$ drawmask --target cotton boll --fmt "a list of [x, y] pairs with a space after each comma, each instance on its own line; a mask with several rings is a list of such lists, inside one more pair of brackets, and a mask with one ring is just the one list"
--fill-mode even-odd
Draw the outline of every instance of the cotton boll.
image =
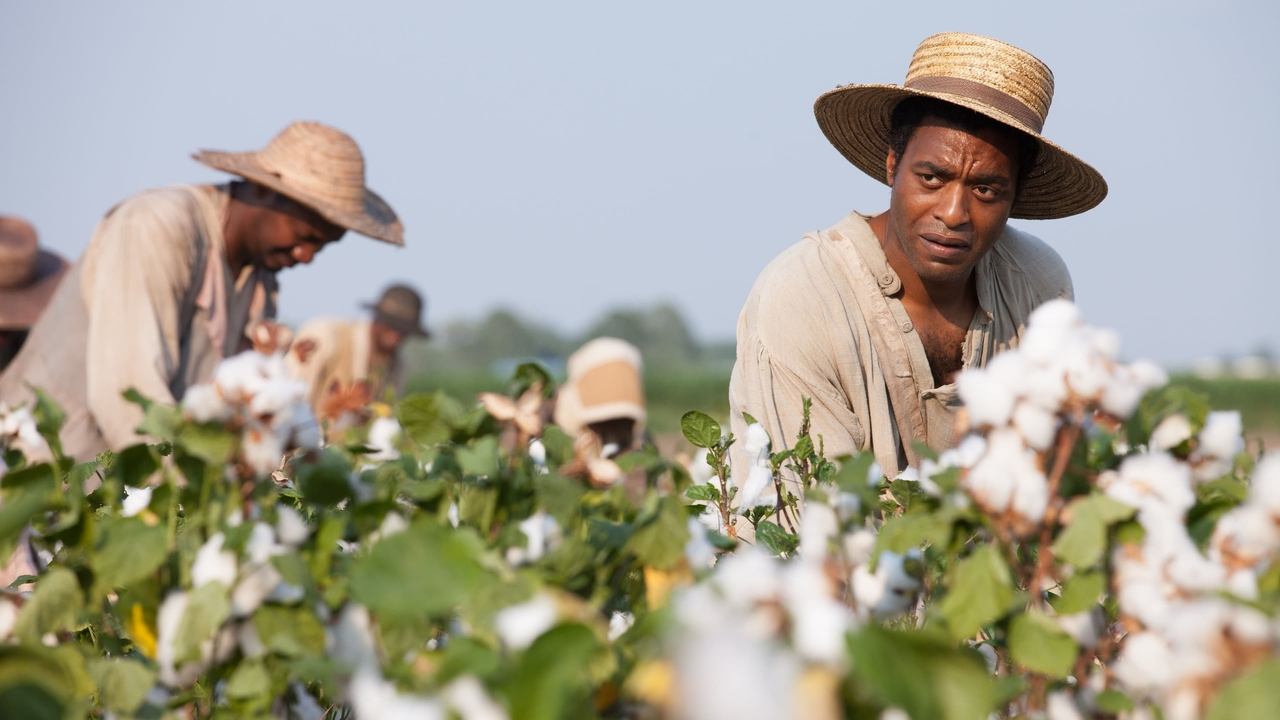
[[1154, 452], [1127, 458], [1121, 465], [1117, 474], [1108, 473], [1099, 479], [1107, 495], [1118, 501], [1141, 509], [1149, 504], [1169, 509], [1178, 514], [1185, 513], [1196, 501], [1191, 485], [1191, 474], [1187, 466], [1164, 452]]
[[503, 644], [512, 649], [521, 650], [526, 648], [555, 624], [558, 614], [554, 600], [548, 595], [541, 593], [524, 603], [508, 607], [498, 612], [494, 619], [495, 629]]
[[[369, 462], [384, 462], [394, 460], [400, 456], [396, 446], [402, 433], [402, 429], [396, 418], [386, 417], [379, 417], [372, 422], [369, 429], [366, 443], [377, 451], [365, 456]], [[543, 465], [545, 465], [545, 448], [543, 454]]]
[[1033, 465], [1025, 467], [1015, 486], [1009, 509], [1018, 516], [1036, 524], [1042, 520], [1048, 505], [1049, 495], [1049, 489], [1048, 482], [1040, 472]]
[[136, 488], [125, 486], [124, 489], [126, 496], [123, 501], [121, 515], [124, 517], [132, 517], [137, 515], [148, 507], [151, 500], [153, 489], [152, 487]]
[[1028, 446], [1039, 451], [1047, 450], [1053, 442], [1057, 429], [1057, 419], [1054, 414], [1037, 405], [1025, 402], [1020, 402], [1013, 414], [1013, 425], [1025, 440]]
[[1013, 430], [1002, 428], [989, 433], [986, 454], [965, 475], [963, 482], [978, 503], [989, 512], [997, 514], [1004, 512], [1016, 501], [1018, 512], [1033, 521], [1042, 517], [1047, 496], [1046, 480], [1037, 465], [1034, 452], [1025, 447], [1020, 436]]
[[837, 665], [843, 662], [845, 651], [844, 637], [853, 622], [847, 607], [833, 599], [831, 583], [819, 564], [810, 562], [791, 563], [784, 572], [782, 597], [791, 620], [792, 641], [797, 652], [808, 661]]
[[1233, 566], [1254, 566], [1280, 549], [1280, 526], [1273, 515], [1257, 502], [1251, 502], [1231, 510], [1219, 519], [1210, 542], [1212, 557], [1220, 562]]
[[276, 542], [275, 533], [272, 527], [266, 523], [256, 522], [251, 529], [249, 539], [245, 546], [247, 558], [251, 563], [258, 564], [266, 563], [273, 555], [279, 554], [284, 550]]
[[390, 682], [382, 678], [375, 671], [360, 671], [351, 681], [349, 691], [352, 708], [357, 719], [398, 720], [446, 720], [447, 712], [443, 704], [435, 700], [402, 693]]
[[771, 498], [765, 491], [773, 486], [773, 477], [771, 469], [766, 465], [755, 464], [749, 468], [746, 480], [742, 485], [742, 490], [737, 497], [737, 508], [740, 513], [757, 506], [771, 504]]
[[853, 572], [852, 583], [853, 595], [858, 608], [876, 618], [883, 619], [903, 613], [909, 609], [920, 586], [919, 580], [905, 571], [904, 556], [885, 551], [881, 554], [874, 574], [864, 565]]
[[865, 565], [870, 561], [876, 541], [876, 533], [866, 528], [860, 528], [844, 536], [842, 545], [848, 562], [855, 566]]
[[157, 633], [156, 660], [159, 667], [159, 680], [170, 687], [178, 687], [186, 684], [185, 678], [179, 677], [176, 666], [177, 658], [176, 638], [189, 601], [187, 592], [174, 592], [167, 595], [157, 612]]
[[215, 370], [214, 382], [221, 390], [224, 397], [231, 402], [247, 402], [268, 382], [263, 367], [264, 356], [254, 351], [246, 351], [221, 362]]
[[690, 537], [685, 546], [685, 557], [691, 569], [707, 569], [713, 567], [716, 561], [716, 552], [714, 547], [707, 538], [707, 528], [697, 518], [688, 518], [687, 525]]
[[1273, 517], [1280, 518], [1280, 452], [1273, 451], [1266, 454], [1257, 464], [1252, 475], [1249, 502], [1262, 508]]
[[326, 649], [329, 657], [346, 668], [356, 670], [363, 668], [376, 670], [379, 666], [376, 648], [371, 628], [371, 621], [368, 611], [364, 606], [349, 602], [339, 614], [335, 622], [331, 625], [326, 634]]
[[223, 533], [215, 533], [204, 544], [197, 553], [192, 568], [192, 577], [193, 587], [198, 588], [210, 582], [220, 582], [229, 589], [234, 583], [237, 569], [237, 562], [234, 554], [222, 550], [225, 539]]
[[608, 638], [610, 642], [614, 642], [628, 632], [634, 624], [635, 618], [632, 613], [623, 611], [614, 611], [610, 617], [608, 633]]
[[214, 422], [224, 422], [230, 419], [234, 413], [232, 407], [224, 401], [216, 386], [212, 384], [201, 384], [191, 386], [184, 395], [182, 401], [182, 408], [188, 417], [199, 423]]
[[379, 526], [378, 533], [380, 539], [389, 537], [404, 531], [409, 527], [408, 523], [403, 516], [396, 512], [389, 512], [383, 519]]
[[282, 582], [282, 576], [270, 563], [257, 566], [246, 572], [240, 582], [236, 584], [231, 596], [232, 616], [237, 617], [246, 617], [256, 611], [261, 604], [275, 589]]
[[800, 518], [799, 543], [798, 551], [801, 557], [808, 559], [820, 559], [826, 557], [829, 542], [838, 533], [839, 523], [834, 509], [828, 505], [817, 502], [809, 502]]
[[771, 442], [766, 430], [758, 423], [751, 423], [747, 428], [744, 444], [744, 450], [747, 457], [753, 464], [767, 463]]
[[269, 476], [273, 471], [280, 467], [285, 451], [284, 443], [277, 435], [268, 429], [260, 427], [249, 427], [244, 434], [241, 449], [242, 458], [245, 463], [256, 476], [263, 477]]
[[[976, 426], [988, 426], [999, 427], [1007, 424], [1013, 409], [1015, 397], [1011, 389], [997, 380], [995, 376], [987, 369], [970, 368], [961, 372], [957, 379], [957, 390], [969, 414], [970, 421]], [[997, 359], [1005, 356], [999, 355]]]
[[1071, 693], [1063, 689], [1049, 694], [1046, 700], [1046, 714], [1048, 720], [1084, 720], [1084, 716]]
[[277, 514], [276, 533], [281, 543], [287, 546], [295, 548], [305, 542], [309, 535], [309, 529], [302, 517], [296, 510], [287, 506], [277, 506]]
[[1169, 659], [1174, 655], [1173, 650], [1165, 640], [1157, 634], [1148, 631], [1127, 636], [1119, 657], [1112, 667], [1115, 676], [1126, 689], [1138, 695], [1148, 696], [1161, 692], [1173, 683], [1176, 678]]
[[1100, 608], [1095, 608], [1088, 611], [1067, 615], [1057, 616], [1056, 621], [1060, 628], [1073, 638], [1083, 648], [1093, 648], [1097, 643], [1103, 630], [1104, 620]]
[[713, 581], [720, 589], [725, 597], [732, 598], [737, 602], [747, 605], [766, 600], [776, 595], [779, 588], [779, 581], [777, 571], [777, 563], [763, 551], [754, 546], [748, 546], [726, 556], [720, 560]]
[[1163, 419], [1152, 432], [1150, 439], [1150, 447], [1154, 450], [1170, 450], [1180, 445], [1192, 436], [1192, 428], [1190, 422], [1186, 417], [1180, 414], [1173, 414]]
[[327, 712], [307, 690], [301, 683], [293, 682], [290, 686], [294, 700], [290, 706], [288, 717], [292, 720], [324, 720]]
[[1244, 442], [1242, 434], [1242, 421], [1240, 413], [1236, 411], [1215, 411], [1208, 414], [1205, 424], [1199, 436], [1198, 453], [1208, 456], [1225, 459], [1231, 459], [1244, 450]]
[[536, 469], [541, 473], [547, 473], [547, 460], [546, 447], [540, 439], [536, 438], [532, 438], [529, 443], [527, 452]]
[[473, 676], [466, 675], [456, 678], [444, 687], [441, 695], [447, 705], [458, 714], [461, 720], [507, 720], [508, 716], [506, 710], [489, 696], [480, 682]]
[[541, 510], [519, 523], [519, 527], [526, 539], [525, 547], [516, 547], [508, 548], [506, 555], [508, 562], [516, 565], [538, 561], [548, 552], [558, 546], [561, 536], [561, 530], [553, 517]]

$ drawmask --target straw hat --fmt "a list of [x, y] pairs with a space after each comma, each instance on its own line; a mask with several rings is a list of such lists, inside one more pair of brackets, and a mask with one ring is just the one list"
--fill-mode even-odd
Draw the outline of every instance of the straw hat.
[[1032, 219], [1059, 218], [1084, 212], [1100, 203], [1107, 194], [1107, 185], [1097, 170], [1040, 135], [1052, 100], [1054, 85], [1052, 72], [1042, 61], [1017, 47], [992, 39], [964, 33], [941, 33], [925, 39], [915, 51], [903, 85], [861, 84], [843, 86], [822, 95], [814, 103], [818, 123], [829, 141], [854, 165], [881, 182], [885, 182], [891, 112], [902, 99], [915, 96], [928, 97], [960, 105], [1033, 137], [1040, 145], [1038, 156], [1012, 209], [1010, 217]]
[[403, 227], [392, 208], [379, 196], [365, 186], [365, 166], [363, 154], [354, 140], [342, 131], [317, 122], [293, 122], [276, 136], [261, 151], [233, 152], [202, 150], [193, 155], [194, 159], [213, 168], [234, 174], [283, 194], [315, 210], [330, 222], [361, 234], [399, 246], [403, 245]]
[[16, 217], [0, 216], [0, 330], [24, 330], [32, 327], [48, 303], [67, 267], [67, 262], [55, 253], [39, 248], [36, 231], [32, 225]]
[[400, 331], [407, 336], [430, 338], [430, 333], [422, 326], [422, 317], [424, 309], [424, 301], [420, 294], [411, 287], [403, 284], [393, 284], [386, 288], [376, 303], [366, 303], [363, 307], [373, 311], [374, 318], [377, 322]]
[[641, 354], [635, 346], [621, 339], [602, 337], [588, 342], [570, 356], [567, 363], [568, 377], [557, 397], [554, 415], [555, 423], [572, 435], [576, 435], [589, 425], [600, 422], [619, 419], [635, 420], [637, 433], [646, 421], [645, 403], [641, 377], [642, 365]]

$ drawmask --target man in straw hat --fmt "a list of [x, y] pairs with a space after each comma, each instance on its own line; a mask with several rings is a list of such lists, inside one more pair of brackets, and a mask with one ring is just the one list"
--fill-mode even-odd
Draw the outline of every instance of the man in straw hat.
[[30, 329], [45, 308], [67, 268], [67, 262], [55, 253], [39, 248], [36, 231], [32, 225], [17, 217], [0, 216], [0, 370], [4, 369], [14, 358], [24, 343]]
[[[814, 105], [818, 123], [830, 142], [856, 167], [890, 187], [889, 210], [874, 215], [850, 214], [828, 229], [811, 234], [776, 258], [759, 276], [740, 315], [730, 396], [735, 436], [745, 437], [744, 411], [759, 419], [778, 450], [794, 441], [801, 424], [802, 398], [812, 399], [812, 437], [822, 437], [829, 457], [870, 449], [889, 476], [919, 460], [914, 441], [939, 449], [954, 444], [958, 399], [953, 381], [960, 368], [985, 365], [996, 353], [1016, 344], [1032, 309], [1049, 299], [1073, 296], [1070, 275], [1060, 257], [1039, 239], [1006, 225], [1008, 218], [1049, 219], [1081, 213], [1100, 203], [1108, 190], [1099, 172], [1040, 135], [1054, 89], [1052, 71], [1036, 57], [1003, 42], [968, 34], [945, 33], [926, 38], [915, 51], [903, 85], [847, 85], [821, 95]], [[734, 464], [746, 462], [740, 450]]]
[[364, 305], [372, 314], [367, 320], [321, 318], [310, 321], [299, 330], [287, 359], [294, 373], [308, 382], [310, 389], [310, 401], [318, 417], [326, 417], [323, 407], [326, 398], [361, 384], [367, 398], [380, 399], [389, 385], [399, 384], [399, 352], [407, 338], [429, 338], [429, 333], [423, 326], [424, 303], [420, 294], [407, 284], [393, 284], [386, 288], [377, 302]]
[[84, 254], [72, 267], [14, 363], [0, 377], [0, 400], [13, 404], [29, 399], [31, 386], [45, 389], [66, 411], [63, 448], [72, 457], [85, 458], [137, 442], [141, 410], [121, 397], [129, 387], [158, 402], [174, 403], [191, 385], [208, 380], [219, 361], [246, 348], [245, 328], [276, 315], [277, 271], [311, 261], [320, 250], [350, 230], [396, 245], [403, 245], [402, 225], [386, 202], [365, 187], [364, 157], [354, 140], [339, 130], [312, 121], [290, 124], [261, 151], [240, 153], [200, 151], [195, 160], [242, 178], [227, 185], [174, 187], [144, 192], [116, 205], [99, 223]]

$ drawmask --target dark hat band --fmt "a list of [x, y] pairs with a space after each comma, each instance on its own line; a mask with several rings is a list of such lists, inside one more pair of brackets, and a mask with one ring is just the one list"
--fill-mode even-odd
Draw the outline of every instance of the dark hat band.
[[1012, 96], [1000, 90], [976, 81], [960, 78], [937, 76], [916, 77], [905, 83], [905, 87], [922, 92], [947, 94], [970, 98], [987, 105], [1008, 115], [1038, 134], [1042, 131], [1044, 119], [1034, 110]]

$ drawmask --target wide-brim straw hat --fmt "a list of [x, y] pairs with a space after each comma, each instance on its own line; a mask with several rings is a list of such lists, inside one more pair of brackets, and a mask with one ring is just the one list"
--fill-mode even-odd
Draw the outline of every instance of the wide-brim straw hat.
[[409, 285], [394, 284], [387, 287], [375, 303], [365, 303], [364, 307], [372, 312], [376, 321], [411, 337], [430, 338], [430, 333], [423, 325], [422, 317], [425, 311], [425, 303], [421, 295]]
[[194, 159], [206, 165], [235, 175], [278, 192], [314, 210], [330, 222], [369, 237], [399, 246], [404, 245], [402, 224], [389, 204], [365, 185], [365, 159], [356, 142], [347, 133], [317, 122], [302, 121], [292, 123], [272, 139], [262, 151], [232, 152], [201, 150], [193, 155]]
[[1010, 214], [1013, 218], [1048, 219], [1070, 216], [1093, 208], [1107, 196], [1107, 184], [1094, 168], [1041, 135], [1054, 90], [1054, 77], [1047, 65], [1029, 53], [1001, 41], [971, 34], [948, 32], [927, 37], [914, 52], [903, 86], [880, 84], [856, 84], [839, 87], [820, 96], [815, 103], [815, 115], [825, 136], [850, 162], [880, 182], [887, 182], [886, 172], [891, 114], [899, 102], [910, 97], [930, 97], [967, 108], [1034, 138], [1040, 146], [1034, 167], [1027, 173]]
[[643, 390], [641, 354], [635, 346], [621, 339], [602, 337], [588, 342], [570, 356], [567, 363], [568, 377], [557, 396], [554, 414], [555, 423], [574, 436], [591, 424], [618, 419], [630, 419], [634, 421], [636, 434], [642, 431], [647, 417]]
[[37, 234], [33, 226], [20, 218], [0, 215], [0, 330], [26, 330], [33, 326], [51, 299], [68, 267], [67, 261], [56, 253], [39, 248]]

